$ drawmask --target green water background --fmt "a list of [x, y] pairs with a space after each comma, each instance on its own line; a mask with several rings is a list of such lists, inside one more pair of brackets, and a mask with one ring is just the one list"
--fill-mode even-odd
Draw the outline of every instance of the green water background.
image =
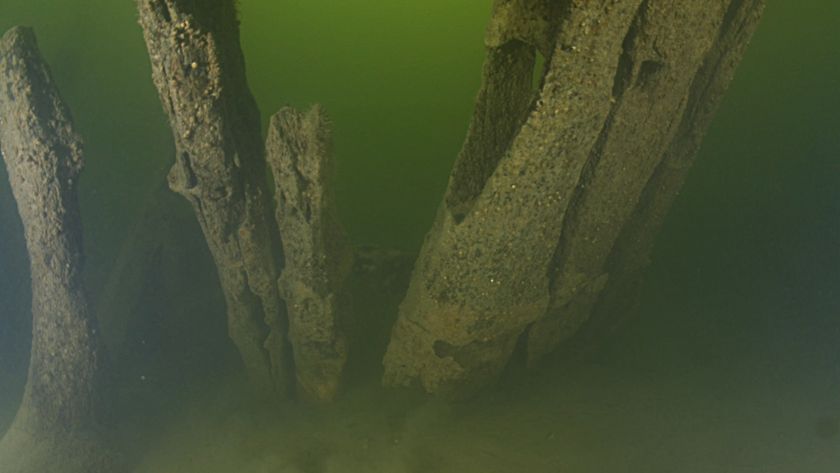
[[[342, 218], [355, 242], [416, 250], [429, 225], [444, 188], [450, 167], [465, 133], [483, 59], [482, 35], [491, 2], [487, 0], [379, 2], [367, 0], [255, 1], [241, 0], [242, 36], [250, 83], [265, 118], [285, 104], [301, 107], [322, 102], [334, 121], [336, 158], [340, 167], [336, 184]], [[776, 198], [808, 207], [820, 204], [807, 181], [837, 170], [827, 163], [836, 149], [839, 62], [837, 51], [840, 4], [824, 0], [800, 2], [771, 1], [766, 16], [706, 144], [676, 214], [716, 212], [718, 225], [757, 215], [757, 208]], [[148, 62], [132, 0], [1, 0], [0, 31], [18, 23], [35, 27], [45, 56], [86, 140], [88, 164], [80, 187], [91, 269], [107, 266], [149, 189], [163, 178], [173, 156], [171, 138], [149, 76]]]
[[[732, 300], [751, 301], [790, 291], [789, 303], [799, 312], [772, 320], [762, 312], [746, 310], [740, 319], [667, 316], [649, 319], [638, 326], [640, 349], [660, 353], [666, 348], [683, 356], [661, 357], [674, 364], [691, 357], [717, 356], [731, 361], [732, 350], [750, 336], [770, 336], [769, 340], [786, 340], [777, 350], [787, 350], [809, 334], [824, 340], [840, 338], [835, 312], [840, 277], [840, 58], [840, 3], [830, 0], [770, 1], [762, 24], [713, 125], [696, 164], [660, 238], [648, 292], [671, 291], [677, 299], [706, 294], [730, 304]], [[317, 102], [324, 104], [334, 123], [338, 197], [341, 217], [355, 243], [416, 250], [431, 222], [468, 124], [483, 57], [482, 35], [490, 7], [490, 0], [377, 2], [357, 0], [241, 0], [242, 36], [250, 83], [265, 119], [285, 103], [301, 107]], [[147, 56], [131, 0], [0, 0], [0, 31], [18, 24], [34, 26], [45, 56], [85, 138], [87, 165], [80, 188], [85, 232], [89, 285], [94, 297], [101, 288], [117, 252], [151, 189], [163, 179], [174, 155], [171, 137], [151, 81]], [[5, 176], [0, 183], [0, 298], [3, 302], [0, 338], [6, 369], [26, 353], [19, 350], [28, 314], [26, 260]], [[196, 226], [184, 201], [184, 225]], [[708, 349], [710, 340], [729, 349]], [[836, 354], [822, 361], [836, 363]]]

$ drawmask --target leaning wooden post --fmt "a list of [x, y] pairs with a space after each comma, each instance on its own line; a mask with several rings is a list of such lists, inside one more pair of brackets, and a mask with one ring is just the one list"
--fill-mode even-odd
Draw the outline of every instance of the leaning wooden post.
[[[385, 358], [385, 382], [396, 386], [419, 382], [427, 391], [460, 397], [493, 381], [509, 360], [518, 342], [532, 364], [578, 333], [594, 311], [624, 312], [625, 308], [601, 300], [623, 301], [619, 293], [633, 286], [627, 282], [639, 269], [638, 253], [648, 254], [654, 228], [680, 184], [684, 169], [671, 173], [671, 167], [688, 165], [710, 116], [764, 7], [762, 0], [602, 0], [586, 2], [555, 2], [548, 0], [497, 0], [485, 41], [488, 51], [482, 84], [468, 137], [453, 170], [444, 204], [423, 246]], [[534, 50], [547, 58], [538, 90], [530, 91]], [[722, 59], [723, 67], [707, 67]]]
[[100, 425], [103, 401], [100, 397], [102, 362], [96, 319], [89, 309], [82, 285], [82, 233], [77, 194], [78, 175], [83, 166], [82, 142], [74, 130], [69, 110], [63, 102], [38, 49], [33, 31], [25, 28], [14, 28], [4, 35], [0, 45], [0, 145], [23, 226], [31, 265], [33, 333], [29, 370], [23, 398], [14, 422], [0, 443], [0, 471], [7, 473], [103, 473], [117, 471], [111, 454], [102, 441]]
[[227, 305], [229, 331], [253, 383], [262, 391], [283, 393], [288, 389], [289, 365], [285, 316], [276, 283], [279, 257], [275, 249], [279, 244], [270, 224], [270, 200], [264, 187], [265, 171], [259, 112], [247, 84], [243, 54], [240, 48], [238, 22], [233, 0], [137, 0], [140, 21], [151, 61], [152, 75], [174, 135], [177, 158], [169, 174], [169, 186], [192, 204], [215, 262]]
[[[574, 2], [567, 12], [551, 1], [498, 0], [485, 40], [488, 51], [482, 86], [468, 136], [452, 174], [445, 201], [422, 248], [385, 357], [385, 384], [406, 385], [418, 382], [429, 392], [456, 397], [465, 396], [493, 381], [507, 363], [522, 333], [545, 314], [550, 301], [552, 255], [562, 230], [565, 213], [587, 159], [614, 104], [610, 94], [624, 40], [641, 0]], [[537, 49], [550, 59], [542, 75], [541, 91], [531, 91], [534, 56]]]
[[713, 45], [693, 79], [685, 108], [674, 137], [641, 194], [628, 224], [622, 230], [605, 264], [610, 277], [589, 318], [570, 342], [575, 350], [591, 350], [630, 319], [634, 317], [644, 273], [649, 264], [656, 237], [695, 159], [703, 138], [760, 22], [765, 0], [741, 0], [731, 2]]

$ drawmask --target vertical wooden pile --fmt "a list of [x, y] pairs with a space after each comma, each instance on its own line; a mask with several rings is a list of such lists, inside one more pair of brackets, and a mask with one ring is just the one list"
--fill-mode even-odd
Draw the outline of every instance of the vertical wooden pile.
[[[614, 0], [554, 2], [547, 0], [497, 0], [485, 41], [488, 50], [482, 86], [468, 136], [454, 168], [444, 202], [423, 247], [385, 359], [385, 384], [404, 385], [419, 382], [427, 391], [452, 396], [468, 395], [497, 377], [522, 339], [532, 364], [578, 332], [587, 323], [599, 299], [618, 300], [646, 257], [656, 222], [666, 210], [658, 203], [670, 200], [680, 187], [672, 177], [662, 182], [663, 167], [673, 166], [675, 149], [680, 154], [679, 163], [688, 163], [715, 107], [757, 23], [764, 3], [750, 0], [718, 0], [700, 3], [687, 0]], [[537, 51], [547, 59], [536, 91], [530, 88]], [[624, 310], [613, 305], [603, 313]], [[709, 63], [726, 62], [712, 70]]]
[[286, 107], [272, 117], [266, 145], [268, 162], [275, 181], [276, 218], [282, 241], [285, 263], [279, 282], [280, 292], [288, 307], [290, 339], [293, 349], [299, 393], [315, 401], [335, 398], [347, 358], [347, 342], [339, 324], [341, 311], [346, 310], [347, 302], [342, 300], [342, 286], [352, 264], [352, 252], [345, 245], [345, 236], [336, 216], [331, 183], [330, 129], [327, 118], [320, 106], [315, 106], [305, 114]]

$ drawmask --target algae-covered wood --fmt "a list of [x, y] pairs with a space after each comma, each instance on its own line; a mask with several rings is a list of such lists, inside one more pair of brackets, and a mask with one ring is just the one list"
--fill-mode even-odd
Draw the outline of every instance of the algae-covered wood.
[[82, 230], [77, 194], [79, 174], [83, 166], [82, 141], [75, 131], [70, 113], [63, 101], [41, 56], [32, 30], [18, 27], [10, 30], [0, 40], [0, 146], [23, 227], [30, 262], [32, 290], [32, 346], [26, 387], [15, 420], [0, 442], [0, 471], [7, 473], [105, 473], [115, 471], [114, 458], [102, 437], [102, 387], [103, 365], [96, 320], [89, 309], [82, 283]]
[[[687, 109], [710, 106], [720, 95], [704, 93], [707, 82], [696, 78], [709, 73], [704, 65], [721, 50], [735, 52], [727, 57], [730, 64], [737, 64], [749, 34], [740, 34], [737, 41], [724, 40], [727, 31], [743, 17], [755, 24], [763, 3], [737, 0], [700, 3], [675, 0], [621, 0], [582, 2], [554, 2], [535, 0], [498, 0], [485, 42], [488, 49], [482, 86], [467, 140], [456, 162], [445, 200], [424, 243], [385, 358], [385, 384], [406, 385], [418, 382], [429, 392], [463, 397], [494, 380], [508, 362], [521, 336], [532, 364], [577, 333], [587, 321], [610, 278], [608, 261], [622, 258], [621, 251], [644, 251], [625, 242], [643, 203], [650, 181], [669, 149], [702, 132], [709, 120], [683, 121]], [[527, 85], [536, 51], [547, 56], [537, 91], [530, 95]], [[720, 92], [732, 74], [721, 70]]]

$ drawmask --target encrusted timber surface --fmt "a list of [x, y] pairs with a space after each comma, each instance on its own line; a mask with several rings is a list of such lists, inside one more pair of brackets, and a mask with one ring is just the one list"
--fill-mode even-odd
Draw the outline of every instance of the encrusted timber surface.
[[[565, 219], [551, 274], [551, 302], [547, 315], [529, 330], [528, 357], [532, 364], [575, 335], [586, 324], [602, 296], [626, 303], [610, 308], [617, 320], [633, 310], [632, 303], [643, 265], [628, 262], [648, 259], [655, 235], [666, 213], [659, 200], [671, 200], [679, 191], [679, 185], [662, 186], [656, 174], [679, 153], [680, 168], [686, 171], [704, 132], [742, 54], [750, 34], [731, 35], [735, 31], [751, 31], [760, 16], [762, 3], [725, 0], [698, 2], [683, 0], [646, 0], [640, 7], [626, 38], [613, 89], [613, 107], [585, 166]], [[717, 67], [723, 53], [728, 57], [725, 71]], [[650, 211], [657, 215], [656, 221], [651, 221]]]
[[[533, 59], [539, 44], [531, 44], [519, 34], [516, 20], [510, 24], [511, 35], [499, 34], [497, 22], [488, 33], [488, 57], [485, 62], [484, 77], [467, 140], [455, 166], [446, 199], [423, 246], [385, 358], [385, 383], [395, 385], [419, 383], [429, 392], [461, 398], [492, 381], [505, 366], [521, 333], [547, 311], [550, 299], [549, 268], [561, 232], [564, 215], [583, 168], [614, 105], [611, 93], [623, 43], [640, 4], [639, 0], [586, 2], [557, 9], [558, 3], [515, 1], [514, 8], [538, 8], [551, 14], [547, 31], [552, 48], [537, 92], [532, 89]], [[497, 13], [511, 2], [497, 2]], [[518, 16], [505, 13], [510, 18], [531, 17], [526, 12]]]
[[614, 244], [605, 266], [610, 276], [593, 309], [589, 318], [570, 342], [570, 349], [591, 351], [609, 339], [609, 335], [634, 317], [645, 269], [649, 264], [657, 234], [682, 186], [700, 147], [701, 142], [759, 24], [765, 4], [764, 0], [744, 0], [730, 3], [716, 40], [693, 79], [684, 112], [680, 118], [677, 132], [647, 183], [630, 218]]
[[252, 382], [263, 393], [284, 395], [289, 387], [290, 362], [287, 351], [285, 314], [276, 283], [279, 256], [276, 252], [279, 242], [271, 223], [270, 200], [264, 188], [264, 161], [259, 112], [247, 83], [243, 56], [239, 42], [238, 19], [233, 1], [137, 0], [140, 21], [151, 60], [152, 76], [174, 135], [177, 158], [169, 174], [169, 186], [192, 204], [217, 268], [227, 307], [229, 333], [237, 347]]
[[304, 398], [319, 401], [331, 400], [337, 395], [347, 358], [347, 341], [341, 325], [341, 311], [348, 309], [342, 285], [352, 265], [352, 254], [337, 218], [331, 184], [332, 169], [330, 126], [322, 107], [315, 105], [305, 114], [291, 108], [283, 108], [271, 118], [266, 146], [266, 156], [275, 181], [276, 219], [281, 236], [285, 264], [278, 282], [280, 293], [286, 303], [289, 321], [289, 338], [293, 347], [298, 394]]
[[9, 181], [23, 225], [30, 266], [32, 289], [32, 344], [28, 375], [22, 400], [13, 423], [0, 441], [0, 471], [7, 473], [100, 473], [121, 471], [115, 455], [102, 433], [103, 404], [100, 394], [102, 371], [101, 353], [96, 320], [89, 309], [82, 284], [82, 232], [77, 193], [78, 177], [83, 165], [82, 142], [74, 129], [70, 111], [64, 103], [38, 48], [34, 33], [28, 28], [15, 27], [8, 31], [0, 40], [0, 147], [8, 172]]
[[[593, 312], [615, 311], [605, 303], [593, 308], [599, 300], [623, 301], [625, 291], [632, 292], [658, 226], [682, 180], [666, 170], [679, 167], [682, 176], [760, 16], [761, 1], [718, 1], [708, 4], [676, 0], [577, 2], [541, 2], [537, 0], [499, 0], [488, 30], [484, 75], [468, 137], [453, 170], [446, 199], [423, 246], [386, 355], [386, 385], [420, 384], [429, 392], [458, 397], [466, 396], [495, 379], [508, 361], [522, 334], [527, 333], [525, 347], [532, 364], [578, 332]], [[550, 44], [538, 90], [531, 89], [535, 53], [545, 54]]]

